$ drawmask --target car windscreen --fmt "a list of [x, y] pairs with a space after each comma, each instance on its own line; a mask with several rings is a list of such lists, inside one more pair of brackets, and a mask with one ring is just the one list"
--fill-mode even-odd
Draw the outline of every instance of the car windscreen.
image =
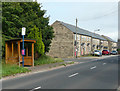
[[113, 51], [111, 52], [115, 52], [117, 51]]
[[102, 50], [105, 51], [109, 51], [107, 50]]
[[100, 52], [97, 50], [95, 50], [95, 52]]

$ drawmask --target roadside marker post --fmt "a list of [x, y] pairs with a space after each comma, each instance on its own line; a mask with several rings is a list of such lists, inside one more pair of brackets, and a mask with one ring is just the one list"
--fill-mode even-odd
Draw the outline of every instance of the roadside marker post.
[[22, 65], [24, 68], [24, 57], [25, 53], [24, 44], [24, 37], [26, 29], [24, 26], [22, 29], [22, 32], [23, 41], [22, 45], [23, 43], [22, 54]]

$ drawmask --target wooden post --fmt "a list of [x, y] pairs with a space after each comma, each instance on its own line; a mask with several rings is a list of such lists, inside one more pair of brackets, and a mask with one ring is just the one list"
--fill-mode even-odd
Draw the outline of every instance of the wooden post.
[[8, 45], [6, 41], [5, 46], [5, 60], [7, 64], [8, 58]]
[[18, 56], [19, 66], [20, 68], [20, 42], [18, 42]]
[[26, 55], [28, 58], [28, 46], [27, 44], [26, 51]]
[[32, 43], [32, 65], [34, 68], [34, 43]]
[[13, 41], [12, 43], [12, 57], [13, 55], [14, 52], [13, 51], [14, 51], [13, 48], [14, 50]]

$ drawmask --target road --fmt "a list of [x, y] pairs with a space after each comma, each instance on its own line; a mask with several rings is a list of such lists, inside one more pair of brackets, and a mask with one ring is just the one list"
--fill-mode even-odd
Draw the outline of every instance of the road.
[[4, 80], [2, 81], [2, 85], [3, 89], [28, 89], [33, 91], [37, 89], [117, 89], [118, 87], [118, 56], [113, 56], [115, 57], [111, 57], [103, 59], [99, 59], [95, 61], [87, 62], [70, 66], [58, 69], [57, 69], [50, 71], [39, 73], [37, 73], [30, 75], [22, 77], [14, 78], [15, 79]]

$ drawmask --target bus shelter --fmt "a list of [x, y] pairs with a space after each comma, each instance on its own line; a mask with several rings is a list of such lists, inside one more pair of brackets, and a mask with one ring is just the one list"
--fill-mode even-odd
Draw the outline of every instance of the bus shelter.
[[[16, 64], [20, 66], [21, 64], [22, 66], [22, 52], [21, 54], [22, 48], [22, 42], [23, 42], [22, 38], [17, 38], [19, 39], [14, 39], [6, 40], [5, 43], [5, 60], [6, 64]], [[36, 43], [36, 41], [32, 39], [24, 39], [25, 52], [24, 59], [24, 65], [33, 66], [34, 66], [34, 43]]]

